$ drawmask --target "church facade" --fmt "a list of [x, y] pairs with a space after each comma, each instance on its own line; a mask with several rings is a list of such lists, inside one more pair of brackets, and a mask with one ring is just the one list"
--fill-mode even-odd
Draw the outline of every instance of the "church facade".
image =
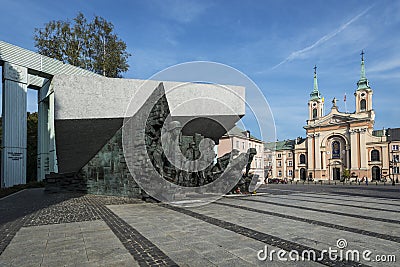
[[365, 177], [375, 181], [398, 179], [399, 169], [397, 165], [399, 161], [400, 129], [374, 130], [375, 114], [373, 107], [373, 92], [365, 73], [364, 54], [362, 51], [361, 66], [361, 76], [357, 83], [357, 87], [354, 93], [355, 97], [355, 113], [339, 112], [335, 97], [332, 102], [332, 106], [328, 114], [324, 115], [324, 106], [325, 102], [318, 87], [316, 67], [314, 69], [314, 87], [308, 102], [308, 120], [304, 128], [306, 132], [306, 138], [301, 138], [266, 144], [265, 148], [267, 172], [272, 177], [286, 178], [296, 180], [340, 180], [346, 177], [361, 178]]

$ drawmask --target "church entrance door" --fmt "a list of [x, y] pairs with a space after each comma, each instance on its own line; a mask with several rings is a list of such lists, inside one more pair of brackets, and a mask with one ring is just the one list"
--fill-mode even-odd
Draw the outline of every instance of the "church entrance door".
[[334, 169], [333, 167], [333, 180], [340, 180], [340, 168], [335, 167]]
[[305, 168], [301, 168], [300, 171], [300, 179], [304, 181], [306, 180], [306, 169]]
[[375, 181], [379, 181], [381, 179], [381, 175], [380, 168], [378, 166], [374, 166], [372, 169], [372, 180]]

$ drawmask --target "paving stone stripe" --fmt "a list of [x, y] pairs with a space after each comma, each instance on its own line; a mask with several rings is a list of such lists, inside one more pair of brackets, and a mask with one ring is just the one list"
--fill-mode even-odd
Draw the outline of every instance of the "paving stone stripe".
[[[72, 193], [46, 195], [41, 187], [36, 189], [23, 190], [17, 193], [1, 199], [0, 206], [1, 215], [0, 218], [0, 256], [19, 230], [24, 227], [52, 224], [56, 224], [65, 223], [96, 220], [101, 217], [94, 215], [93, 208], [85, 203], [81, 203], [81, 198], [82, 194]], [[113, 197], [101, 197], [111, 202], [121, 198]], [[14, 208], [10, 208], [12, 205]]]
[[86, 197], [88, 202], [95, 207], [98, 214], [118, 238], [129, 252], [139, 264], [141, 266], [179, 266], [171, 259], [155, 245], [130, 225], [120, 218], [108, 208], [106, 206], [99, 204], [88, 197]]
[[[267, 262], [258, 260], [257, 255], [257, 251], [263, 248], [265, 244], [260, 241], [255, 240], [186, 215], [151, 203], [142, 205], [107, 206], [117, 215], [132, 226], [167, 253], [174, 261], [183, 266], [201, 267], [210, 266], [230, 267], [235, 266], [268, 266], [273, 267], [282, 266], [276, 259]], [[296, 261], [286, 261], [283, 266], [303, 267], [320, 266], [320, 264], [312, 262]], [[279, 250], [279, 248], [270, 246], [267, 249]]]
[[[321, 199], [330, 200], [335, 200], [351, 202], [356, 202], [370, 203], [379, 206], [381, 206], [390, 207], [392, 204], [394, 208], [395, 207], [400, 204], [400, 203], [395, 202], [387, 200], [382, 200], [374, 198], [356, 197], [328, 194], [312, 194], [308, 193], [306, 194], [296, 194], [293, 196], [300, 197], [308, 197]], [[387, 202], [382, 202], [384, 201], [389, 201]]]
[[[210, 207], [196, 209], [195, 211], [205, 215], [228, 221], [239, 225], [295, 242], [296, 242], [321, 250], [327, 249], [330, 247], [336, 247], [338, 239], [346, 239], [349, 249], [356, 249], [361, 252], [366, 249], [373, 249], [374, 255], [389, 253], [396, 255], [399, 254], [397, 248], [399, 244], [376, 238], [329, 228], [313, 224], [273, 216], [265, 214], [260, 214], [236, 208], [210, 204]], [[263, 207], [263, 204], [257, 203], [241, 203], [234, 201], [225, 201], [229, 203], [270, 211], [270, 207]], [[349, 224], [342, 224], [351, 227], [359, 227], [359, 224], [353, 219], [347, 219]], [[303, 210], [294, 214], [290, 210], [282, 213], [302, 217]], [[329, 216], [325, 215], [323, 221], [331, 223], [337, 223]], [[377, 232], [392, 235], [398, 234], [388, 229], [387, 232]], [[361, 260], [364, 263], [379, 267], [379, 264], [372, 263]], [[374, 231], [376, 230], [360, 227], [360, 229]], [[318, 220], [319, 214], [317, 214], [312, 219]], [[281, 213], [278, 209], [273, 211]], [[303, 217], [309, 218], [307, 215]]]
[[[361, 186], [361, 187], [357, 185], [348, 185], [346, 186], [340, 185], [340, 189], [345, 190], [352, 190], [356, 189], [359, 190], [372, 191], [391, 192], [398, 192], [399, 190], [399, 188], [393, 187], [391, 185], [389, 186]], [[268, 188], [268, 190], [278, 190], [295, 191], [299, 191], [299, 189], [298, 188], [294, 190], [280, 189], [272, 188]], [[324, 186], [310, 184], [308, 189], [311, 189], [313, 186], [323, 188]], [[305, 184], [307, 186], [308, 186], [306, 182]]]
[[[315, 262], [328, 266], [342, 267], [346, 266], [370, 266], [364, 264], [352, 261], [334, 261], [330, 259], [326, 254], [323, 254], [322, 260], [320, 260], [322, 252], [307, 246], [294, 242], [283, 239], [276, 236], [271, 235], [264, 233], [245, 227], [236, 224], [211, 217], [189, 210], [166, 204], [158, 204], [161, 206], [187, 215], [192, 217], [231, 231], [256, 240], [272, 246], [280, 248], [286, 251], [297, 250], [301, 255], [301, 251], [308, 251], [312, 250], [316, 252], [316, 258]], [[313, 260], [309, 256], [305, 259]], [[217, 203], [213, 202], [216, 204], [225, 204], [223, 203]]]
[[400, 221], [396, 220], [388, 219], [384, 218], [380, 218], [368, 216], [353, 214], [346, 213], [328, 210], [324, 210], [308, 207], [279, 203], [269, 201], [257, 200], [253, 198], [252, 199], [244, 198], [239, 199], [243, 201], [248, 201], [255, 202], [284, 207], [294, 208], [299, 209], [318, 212], [331, 214], [343, 216], [356, 218], [360, 219], [364, 219], [377, 221], [391, 223], [396, 224], [400, 224]]
[[88, 221], [46, 225], [27, 227], [22, 227], [0, 257], [0, 266], [13, 266], [24, 267], [39, 266], [43, 267], [64, 266], [126, 266], [139, 267], [139, 265], [102, 219], [95, 221]]
[[[266, 197], [282, 199], [289, 200], [294, 200], [298, 201], [315, 203], [328, 204], [341, 206], [352, 207], [363, 209], [372, 210], [382, 211], [389, 212], [400, 213], [400, 210], [395, 210], [385, 209], [381, 208], [364, 206], [354, 205], [342, 203], [338, 203], [323, 201], [312, 200], [306, 199], [302, 199], [294, 197], [289, 198], [285, 197], [281, 197], [274, 195], [266, 196], [260, 195], [258, 196]], [[328, 198], [322, 197], [318, 197], [311, 196], [308, 198], [317, 198], [326, 199]], [[341, 199], [336, 199], [339, 200]]]
[[[400, 197], [385, 197], [377, 195], [373, 195], [358, 193], [354, 193], [343, 191], [335, 191], [335, 194], [339, 196], [339, 195], [346, 196], [354, 196], [370, 198], [386, 200], [390, 200], [394, 202], [400, 200]], [[325, 193], [320, 193], [321, 195], [325, 195], [325, 194]], [[297, 191], [300, 193], [304, 193], [305, 192]], [[307, 191], [310, 193], [312, 193], [312, 191]], [[331, 195], [330, 194], [326, 194], [327, 195]]]
[[368, 200], [375, 199], [373, 200], [385, 201], [388, 203], [399, 203], [399, 199], [395, 198], [391, 196], [390, 197], [386, 197], [381, 195], [377, 196], [378, 195], [373, 195], [363, 194], [346, 191], [325, 192], [315, 192], [310, 191], [301, 193], [302, 194], [306, 193], [310, 194], [311, 193], [315, 193], [322, 196], [338, 196], [340, 197], [349, 199], [353, 197], [353, 195], [358, 199], [363, 199]]
[[323, 222], [294, 216], [273, 212], [262, 210], [252, 208], [248, 207], [231, 204], [219, 202], [212, 202], [214, 204], [231, 207], [245, 210], [269, 215], [299, 221], [331, 228], [359, 234], [363, 235], [391, 241], [398, 243], [400, 243], [400, 237], [370, 231], [362, 230], [355, 228]]
[[[179, 266], [173, 261], [151, 242], [124, 221], [109, 210], [105, 205], [112, 204], [120, 204], [137, 203], [138, 200], [109, 196], [103, 196], [72, 194], [68, 193], [64, 194], [45, 195], [39, 190], [28, 190], [22, 194], [35, 196], [38, 200], [37, 204], [38, 208], [33, 209], [29, 201], [25, 201], [21, 209], [26, 215], [13, 218], [0, 224], [0, 255], [1, 255], [19, 230], [23, 227], [46, 225], [51, 225], [75, 222], [92, 221], [102, 219], [118, 238], [140, 266]], [[8, 198], [6, 203], [1, 204], [6, 205], [10, 202]]]
[[[357, 193], [346, 191], [335, 190], [335, 192], [334, 193], [330, 192], [324, 192], [324, 191], [316, 193], [316, 191], [308, 190], [300, 190], [302, 189], [294, 190], [281, 189], [271, 188], [262, 188], [257, 191], [260, 192], [265, 192], [273, 194], [279, 194], [284, 195], [291, 194], [289, 195], [298, 194], [314, 194], [332, 196], [336, 196], [349, 197], [353, 196], [369, 198], [369, 199], [373, 198], [379, 200], [379, 199], [384, 200], [388, 200], [392, 202], [398, 202], [400, 198], [395, 196], [385, 197], [381, 195], [375, 195], [369, 194]], [[400, 189], [397, 189], [393, 192], [400, 192]]]
[[[250, 197], [259, 200], [265, 200], [277, 203], [282, 203], [286, 204], [332, 211], [356, 215], [375, 217], [383, 218], [400, 221], [400, 213], [397, 213], [389, 211], [385, 211], [357, 208], [358, 205], [365, 205], [362, 203], [355, 203], [351, 201], [343, 201], [343, 203], [348, 203], [351, 205], [357, 205], [354, 207], [343, 206], [340, 202], [332, 201], [336, 203], [328, 203], [331, 202], [320, 203], [318, 198], [316, 203], [306, 201], [310, 198], [298, 197], [300, 200], [285, 197], [281, 195], [279, 199], [272, 196], [268, 198], [254, 195]], [[345, 225], [352, 227], [359, 223], [363, 224], [366, 219], [361, 219], [338, 215], [322, 213], [287, 207], [281, 206], [275, 206], [263, 203], [255, 203], [251, 207], [264, 209], [263, 206], [268, 206], [266, 210], [289, 214], [296, 216], [303, 217], [303, 215], [307, 218], [341, 224], [348, 222], [352, 222], [356, 224]], [[370, 220], [366, 226], [366, 230], [381, 232], [375, 229], [376, 226], [382, 230], [385, 230], [379, 226], [385, 226], [391, 229], [397, 229], [400, 234], [400, 225], [373, 220]], [[242, 201], [233, 204], [241, 205]], [[387, 233], [390, 234], [397, 235], [395, 232]], [[374, 204], [370, 206], [376, 207]], [[366, 204], [367, 207], [371, 205]], [[328, 218], [332, 220], [331, 222]]]

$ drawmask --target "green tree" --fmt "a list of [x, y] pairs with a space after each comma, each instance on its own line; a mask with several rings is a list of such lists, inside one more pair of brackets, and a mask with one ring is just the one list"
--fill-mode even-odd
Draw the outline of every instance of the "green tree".
[[347, 179], [346, 180], [350, 178], [350, 170], [348, 169], [344, 169], [342, 173], [342, 174], [343, 179]]
[[60, 20], [47, 22], [44, 28], [35, 28], [35, 33], [34, 38], [35, 42], [35, 46], [40, 54], [54, 58], [63, 62], [83, 68], [108, 77], [122, 77], [122, 73], [126, 72], [129, 68], [128, 61], [130, 54], [126, 51], [127, 47], [126, 43], [119, 38], [113, 31], [114, 27], [112, 23], [99, 16], [95, 16], [92, 21], [88, 22], [83, 13], [79, 13], [71, 22], [68, 20], [64, 21]]

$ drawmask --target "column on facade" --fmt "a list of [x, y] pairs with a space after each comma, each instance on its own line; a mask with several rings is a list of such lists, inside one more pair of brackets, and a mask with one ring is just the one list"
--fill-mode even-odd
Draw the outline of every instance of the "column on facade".
[[361, 159], [360, 157], [361, 165], [361, 169], [362, 169], [366, 170], [368, 165], [368, 155], [366, 145], [366, 129], [362, 129], [360, 132], [360, 153]]
[[317, 170], [321, 170], [321, 158], [320, 141], [320, 134], [316, 134], [315, 139], [315, 166], [316, 164], [315, 169]]
[[321, 170], [324, 170], [325, 171], [327, 167], [326, 156], [326, 151], [321, 151], [320, 153], [321, 161], [322, 159], [321, 164]]
[[308, 169], [309, 171], [314, 170], [315, 166], [314, 167], [314, 162], [313, 158], [315, 153], [313, 145], [314, 139], [315, 138], [311, 135], [309, 135], [307, 139], [307, 144], [308, 150], [307, 157]]
[[351, 158], [350, 153], [350, 144], [346, 144], [346, 168], [349, 169], [351, 168], [350, 163], [350, 156]]
[[382, 174], [384, 169], [388, 173], [389, 168], [389, 164], [391, 159], [389, 155], [389, 144], [386, 146], [382, 146], [382, 152], [381, 156], [382, 164]]
[[27, 91], [28, 73], [26, 68], [13, 64], [5, 62], [3, 66], [2, 115], [2, 155], [1, 178], [1, 187], [10, 187], [14, 185], [26, 183], [27, 149]]

